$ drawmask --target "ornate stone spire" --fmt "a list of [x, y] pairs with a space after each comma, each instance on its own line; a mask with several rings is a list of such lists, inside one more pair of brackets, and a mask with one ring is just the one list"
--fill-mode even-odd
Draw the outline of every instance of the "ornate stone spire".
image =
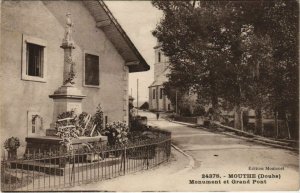
[[69, 47], [74, 48], [72, 36], [72, 33], [73, 23], [70, 16], [72, 15], [69, 13], [67, 13], [66, 16], [66, 20], [65, 33], [61, 48], [65, 47]]
[[58, 89], [54, 91], [54, 94], [48, 96], [54, 100], [53, 121], [50, 128], [53, 128], [56, 121], [58, 115], [64, 112], [74, 110], [79, 115], [82, 111], [82, 99], [87, 96], [83, 95], [80, 89], [76, 87], [75, 82], [76, 71], [76, 67], [75, 63], [72, 58], [72, 50], [75, 49], [74, 44], [72, 37], [72, 32], [73, 24], [70, 17], [72, 15], [69, 13], [66, 14], [66, 24], [64, 38], [63, 37], [61, 48], [64, 49], [64, 59], [63, 84]]
[[72, 49], [75, 49], [74, 44], [72, 37], [72, 33], [73, 23], [70, 16], [72, 15], [69, 13], [67, 13], [66, 16], [66, 22], [64, 39], [63, 39], [61, 47], [62, 48], [64, 49], [64, 64], [63, 81], [63, 85], [69, 85], [67, 86], [75, 85], [76, 70], [75, 66], [76, 66], [75, 62], [73, 62], [72, 57]]

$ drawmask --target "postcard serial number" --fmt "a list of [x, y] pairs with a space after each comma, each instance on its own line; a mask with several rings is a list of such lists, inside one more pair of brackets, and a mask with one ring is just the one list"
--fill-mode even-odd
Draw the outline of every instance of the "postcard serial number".
[[202, 174], [201, 177], [204, 178], [220, 178], [220, 175], [218, 174]]

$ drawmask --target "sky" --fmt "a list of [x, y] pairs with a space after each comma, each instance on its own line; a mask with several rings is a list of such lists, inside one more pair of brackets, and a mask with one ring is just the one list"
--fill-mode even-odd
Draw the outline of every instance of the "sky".
[[[136, 99], [137, 97], [137, 79], [139, 79], [139, 107], [143, 102], [148, 101], [148, 86], [153, 82], [154, 72], [153, 70], [154, 66], [154, 51], [153, 47], [155, 46], [157, 42], [155, 37], [153, 37], [151, 31], [153, 31], [162, 16], [162, 12], [156, 8], [152, 6], [151, 1], [104, 1], [112, 13], [129, 37], [146, 61], [150, 66], [150, 70], [145, 72], [135, 73], [129, 73], [129, 95], [132, 91], [132, 96]], [[136, 106], [136, 100], [134, 102]]]

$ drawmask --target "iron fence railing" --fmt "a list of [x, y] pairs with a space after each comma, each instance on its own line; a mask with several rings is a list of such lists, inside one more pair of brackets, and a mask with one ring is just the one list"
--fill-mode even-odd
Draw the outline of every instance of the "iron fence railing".
[[12, 160], [4, 158], [1, 162], [1, 191], [47, 191], [70, 187], [77, 185], [104, 180], [131, 173], [152, 168], [160, 164], [168, 161], [171, 153], [171, 135], [169, 132], [153, 130], [159, 133], [158, 137], [154, 139], [140, 140], [135, 141], [122, 146], [112, 146], [100, 145], [91, 149], [77, 147], [70, 153], [66, 154], [59, 151], [52, 151], [42, 152], [38, 151], [28, 152], [21, 158]]

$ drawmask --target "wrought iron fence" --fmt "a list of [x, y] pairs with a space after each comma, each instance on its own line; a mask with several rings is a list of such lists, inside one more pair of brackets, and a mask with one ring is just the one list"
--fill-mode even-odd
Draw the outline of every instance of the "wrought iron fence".
[[171, 153], [171, 135], [169, 132], [154, 130], [159, 133], [158, 137], [154, 139], [140, 140], [135, 141], [122, 146], [112, 146], [100, 145], [92, 148], [74, 147], [73, 151], [67, 154], [57, 150], [45, 152], [35, 151], [26, 153], [23, 158], [11, 160], [4, 158], [1, 162], [1, 191], [43, 191], [56, 190], [60, 188], [65, 188], [87, 183], [104, 180], [131, 173], [152, 168], [160, 164], [168, 161]]

